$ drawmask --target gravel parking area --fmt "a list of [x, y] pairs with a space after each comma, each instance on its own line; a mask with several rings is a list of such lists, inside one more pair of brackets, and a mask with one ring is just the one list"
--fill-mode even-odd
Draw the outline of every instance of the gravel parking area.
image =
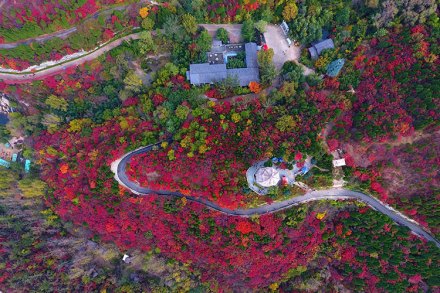
[[300, 47], [296, 46], [292, 43], [290, 47], [289, 47], [285, 36], [280, 26], [276, 25], [268, 25], [267, 30], [264, 34], [268, 47], [274, 49], [274, 57], [273, 61], [277, 69], [281, 69], [282, 65], [287, 61], [292, 60], [298, 61], [300, 57], [301, 51]]
[[[264, 34], [268, 47], [274, 49], [274, 56], [273, 60], [274, 64], [279, 71], [285, 62], [290, 60], [298, 63], [301, 55], [301, 47], [296, 46], [292, 43], [289, 47], [285, 36], [280, 26], [276, 25], [268, 25], [267, 30]], [[309, 75], [315, 71], [307, 67], [303, 66], [305, 75]]]

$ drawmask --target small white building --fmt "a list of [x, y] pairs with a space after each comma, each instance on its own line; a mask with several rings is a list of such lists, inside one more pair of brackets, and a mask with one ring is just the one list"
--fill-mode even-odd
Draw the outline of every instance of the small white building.
[[259, 168], [255, 175], [256, 183], [261, 186], [266, 187], [276, 186], [279, 182], [281, 178], [279, 173], [275, 168], [269, 167]]
[[333, 160], [333, 167], [339, 167], [346, 166], [346, 163], [344, 158], [341, 159]]
[[289, 32], [289, 28], [286, 22], [283, 19], [283, 21], [280, 25], [281, 28], [286, 37], [287, 37]]
[[122, 259], [125, 263], [130, 263], [131, 259], [131, 257], [129, 255], [125, 254], [124, 255]]

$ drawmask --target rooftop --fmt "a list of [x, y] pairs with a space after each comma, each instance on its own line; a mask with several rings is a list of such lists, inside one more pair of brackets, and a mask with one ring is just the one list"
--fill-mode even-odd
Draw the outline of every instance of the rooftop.
[[246, 60], [246, 64], [247, 68], [258, 68], [257, 53], [257, 45], [254, 43], [246, 43], [245, 46]]
[[344, 158], [342, 159], [333, 160], [333, 165], [334, 167], [338, 167], [345, 166], [346, 164], [346, 162]]
[[191, 80], [191, 84], [198, 85], [207, 83], [211, 83], [221, 81], [227, 77], [226, 68], [226, 64], [215, 64], [203, 63], [201, 64], [191, 64], [190, 69], [187, 73], [187, 77]]
[[[213, 41], [213, 49], [208, 53], [208, 63], [195, 64], [191, 64], [189, 70], [186, 75], [192, 85], [197, 85], [211, 83], [215, 83], [225, 79], [226, 78], [232, 76], [236, 77], [241, 87], [242, 86], [247, 86], [252, 81], [259, 81], [259, 74], [257, 56], [258, 49], [256, 43], [236, 44], [221, 45], [223, 44], [218, 41]], [[240, 51], [243, 51], [244, 48], [246, 55], [246, 68], [226, 69], [224, 54]]]
[[332, 49], [334, 48], [334, 44], [332, 39], [329, 38], [329, 39], [322, 40], [318, 42], [308, 49], [312, 58], [313, 59], [314, 59], [318, 58], [322, 51], [326, 49]]
[[224, 57], [223, 53], [219, 53], [209, 52], [208, 55], [208, 63], [211, 64], [223, 64], [224, 62]]
[[336, 77], [339, 73], [343, 66], [345, 62], [345, 59], [337, 59], [329, 64], [327, 67], [327, 75], [328, 75], [332, 77]]
[[227, 69], [227, 76], [235, 76], [238, 80], [240, 86], [248, 86], [251, 81], [259, 81], [259, 69], [257, 68], [236, 68], [234, 69]]

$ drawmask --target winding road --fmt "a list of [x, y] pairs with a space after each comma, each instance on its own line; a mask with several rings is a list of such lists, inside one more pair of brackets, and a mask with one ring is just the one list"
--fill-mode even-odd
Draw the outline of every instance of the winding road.
[[[129, 180], [126, 174], [126, 170], [127, 164], [132, 157], [152, 150], [155, 147], [160, 146], [160, 142], [155, 144], [149, 145], [130, 152], [120, 158], [112, 163], [112, 170], [115, 174], [115, 178], [120, 184], [128, 189], [135, 194], [140, 195], [158, 194], [164, 196], [184, 197], [188, 200], [194, 202], [204, 205], [211, 209], [227, 215], [234, 216], [249, 217], [255, 215], [261, 215], [281, 211], [290, 207], [311, 201], [330, 199], [355, 199], [364, 202], [376, 210], [388, 216], [397, 224], [408, 227], [412, 232], [424, 238], [429, 241], [434, 242], [437, 247], [440, 248], [440, 242], [419, 224], [391, 207], [371, 196], [363, 193], [339, 188], [335, 188], [324, 190], [318, 190], [309, 192], [304, 195], [254, 208], [233, 210], [221, 207], [215, 203], [205, 199], [184, 195], [178, 192], [173, 192], [162, 190], [152, 190]], [[130, 39], [138, 39], [139, 35], [135, 33], [110, 42], [99, 48], [83, 56], [34, 73], [18, 74], [0, 72], [0, 80], [12, 82], [24, 82], [36, 79], [56, 73], [68, 67], [75, 66], [96, 58], [100, 55], [118, 46], [124, 41]], [[0, 44], [0, 48], [8, 49], [13, 48], [21, 44], [26, 44], [35, 41], [44, 41], [56, 37], [66, 37], [77, 29], [75, 27], [69, 29], [30, 39], [7, 44]], [[101, 13], [116, 9], [121, 10], [126, 6], [121, 6], [98, 12]], [[212, 25], [202, 25], [206, 28], [213, 31], [216, 27]], [[153, 1], [145, 1], [154, 4], [158, 4]], [[90, 17], [96, 17], [95, 14]]]
[[150, 151], [156, 147], [160, 147], [161, 142], [154, 144], [139, 148], [126, 154], [112, 163], [111, 167], [116, 179], [120, 184], [128, 189], [135, 194], [140, 195], [158, 194], [158, 195], [174, 197], [184, 197], [189, 201], [195, 202], [206, 206], [211, 209], [227, 215], [235, 216], [248, 217], [255, 215], [260, 215], [277, 212], [291, 207], [297, 205], [311, 201], [330, 199], [355, 199], [363, 202], [367, 204], [377, 211], [388, 216], [397, 224], [408, 227], [414, 233], [424, 238], [429, 241], [434, 242], [437, 247], [440, 248], [440, 242], [419, 224], [386, 204], [369, 195], [360, 192], [339, 188], [335, 188], [324, 190], [318, 190], [309, 192], [304, 195], [254, 208], [233, 210], [221, 207], [215, 203], [205, 199], [184, 195], [178, 192], [173, 192], [162, 190], [152, 190], [129, 180], [126, 173], [127, 164], [132, 157]]

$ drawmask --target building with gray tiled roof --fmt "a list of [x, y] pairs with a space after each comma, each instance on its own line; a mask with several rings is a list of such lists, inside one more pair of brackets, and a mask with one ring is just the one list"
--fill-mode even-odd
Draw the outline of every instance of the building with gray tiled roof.
[[228, 77], [236, 77], [241, 87], [242, 86], [248, 86], [251, 81], [254, 81], [259, 82], [259, 69], [257, 68], [235, 68], [233, 69], [227, 69], [226, 72]]
[[[220, 82], [228, 77], [236, 77], [240, 86], [248, 86], [251, 81], [260, 82], [257, 55], [258, 49], [256, 43], [247, 43], [243, 46], [242, 44], [234, 44], [222, 45], [218, 41], [214, 41], [212, 51], [207, 53], [208, 55], [208, 63], [196, 64], [191, 64], [189, 71], [186, 72], [187, 78], [192, 85], [197, 85]], [[226, 57], [244, 49], [245, 53], [245, 59], [246, 67], [242, 68], [226, 69], [227, 58]]]
[[332, 49], [334, 48], [334, 44], [332, 39], [329, 38], [318, 42], [308, 49], [311, 57], [313, 59], [317, 59], [323, 50], [328, 49]]
[[189, 72], [189, 78], [192, 84], [197, 85], [209, 83], [218, 82], [226, 78], [227, 74], [226, 64], [216, 64], [202, 63], [200, 64], [191, 64], [190, 69], [187, 73], [187, 78]]

